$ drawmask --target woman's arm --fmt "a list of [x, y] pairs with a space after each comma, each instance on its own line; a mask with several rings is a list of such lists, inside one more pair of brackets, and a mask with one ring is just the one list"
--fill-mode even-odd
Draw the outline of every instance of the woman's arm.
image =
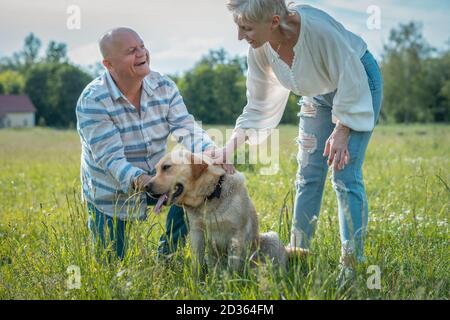
[[274, 73], [267, 57], [263, 47], [258, 49], [249, 48], [248, 59], [248, 72], [246, 84], [247, 88], [247, 104], [244, 108], [242, 114], [238, 117], [234, 131], [231, 137], [222, 149], [216, 151], [213, 156], [211, 152], [209, 155], [217, 162], [231, 162], [233, 153], [243, 144], [246, 142], [250, 144], [259, 144], [266, 140], [270, 134], [272, 129], [277, 127], [282, 117], [289, 97], [290, 91], [281, 85]]
[[324, 150], [323, 156], [328, 158], [327, 164], [329, 166], [333, 165], [334, 170], [341, 170], [349, 163], [350, 159], [350, 155], [348, 149], [348, 144], [350, 133], [350, 129], [338, 120], [336, 124], [335, 128], [330, 136], [327, 140]]

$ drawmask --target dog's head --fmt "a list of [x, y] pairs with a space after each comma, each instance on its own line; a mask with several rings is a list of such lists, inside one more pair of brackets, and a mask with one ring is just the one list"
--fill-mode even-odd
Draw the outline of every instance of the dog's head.
[[181, 205], [186, 205], [192, 207], [198, 207], [204, 202], [205, 198], [213, 192], [219, 179], [225, 172], [221, 166], [208, 164], [204, 159], [200, 159], [191, 153], [186, 152], [176, 152], [167, 154], [160, 160], [156, 166], [156, 174], [151, 180], [147, 187], [147, 191], [153, 198], [157, 198], [158, 202], [155, 208], [155, 212], [159, 212], [162, 205], [170, 205], [174, 204]]

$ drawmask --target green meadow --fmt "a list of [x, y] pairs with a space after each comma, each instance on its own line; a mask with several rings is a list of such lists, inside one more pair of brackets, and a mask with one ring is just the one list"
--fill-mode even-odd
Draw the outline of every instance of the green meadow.
[[[405, 126], [377, 126], [366, 156], [364, 174], [369, 204], [369, 230], [365, 248], [368, 261], [358, 266], [355, 284], [346, 290], [338, 290], [335, 282], [338, 272], [340, 245], [336, 198], [329, 179], [326, 186], [316, 234], [311, 249], [312, 254], [305, 258], [292, 260], [286, 273], [277, 272], [270, 265], [252, 270], [244, 274], [232, 274], [226, 270], [208, 273], [202, 280], [192, 277], [189, 244], [169, 262], [162, 262], [155, 257], [159, 237], [164, 229], [166, 209], [159, 217], [150, 213], [146, 221], [132, 223], [128, 229], [129, 247], [124, 260], [106, 263], [93, 248], [87, 227], [87, 209], [80, 199], [80, 181], [79, 177], [80, 149], [79, 138], [75, 130], [57, 130], [38, 128], [27, 130], [0, 130], [0, 299], [450, 299], [449, 231], [448, 226], [450, 198], [450, 126], [423, 125]], [[238, 169], [245, 174], [250, 195], [258, 212], [261, 232], [272, 230], [279, 232], [283, 241], [288, 244], [294, 194], [294, 184], [296, 173], [297, 127], [283, 125], [280, 129], [280, 168], [277, 174], [266, 176], [260, 174], [261, 165], [239, 165]], [[380, 271], [380, 286], [376, 288], [370, 285], [374, 268]], [[79, 269], [79, 287], [73, 288], [73, 276], [67, 271], [74, 267]]]

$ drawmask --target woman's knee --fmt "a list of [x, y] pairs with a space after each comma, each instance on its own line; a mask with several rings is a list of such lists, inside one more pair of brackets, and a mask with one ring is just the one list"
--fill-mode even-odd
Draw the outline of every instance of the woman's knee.
[[318, 144], [316, 136], [314, 134], [303, 131], [305, 130], [300, 130], [299, 136], [297, 139], [298, 146], [297, 161], [299, 168], [303, 169], [307, 167], [314, 161], [313, 156], [317, 151]]
[[322, 164], [317, 163], [313, 163], [306, 167], [301, 167], [300, 164], [296, 176], [295, 185], [297, 190], [303, 190], [306, 188], [310, 188], [314, 190], [315, 193], [318, 190], [322, 189], [325, 183], [327, 172], [326, 168], [323, 168]]
[[337, 171], [338, 170], [333, 170], [330, 179], [334, 190], [339, 193], [344, 192], [348, 192], [353, 190], [357, 188], [363, 187], [364, 184], [363, 179], [361, 172], [361, 168], [358, 166], [352, 166], [350, 165], [341, 170]]

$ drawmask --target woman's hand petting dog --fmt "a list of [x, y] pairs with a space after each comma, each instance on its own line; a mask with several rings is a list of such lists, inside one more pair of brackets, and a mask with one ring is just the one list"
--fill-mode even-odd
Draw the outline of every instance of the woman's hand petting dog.
[[227, 174], [233, 174], [235, 173], [235, 169], [233, 165], [234, 164], [229, 163], [229, 158], [231, 157], [227, 157], [227, 155], [226, 148], [216, 148], [212, 149], [205, 150], [202, 155], [211, 159], [213, 164], [218, 164], [222, 165], [223, 168]]
[[349, 128], [343, 125], [338, 122], [334, 130], [330, 136], [327, 140], [323, 156], [328, 156], [328, 166], [333, 165], [334, 170], [342, 170], [349, 163], [350, 159], [350, 155], [348, 149], [348, 144], [350, 132]]

